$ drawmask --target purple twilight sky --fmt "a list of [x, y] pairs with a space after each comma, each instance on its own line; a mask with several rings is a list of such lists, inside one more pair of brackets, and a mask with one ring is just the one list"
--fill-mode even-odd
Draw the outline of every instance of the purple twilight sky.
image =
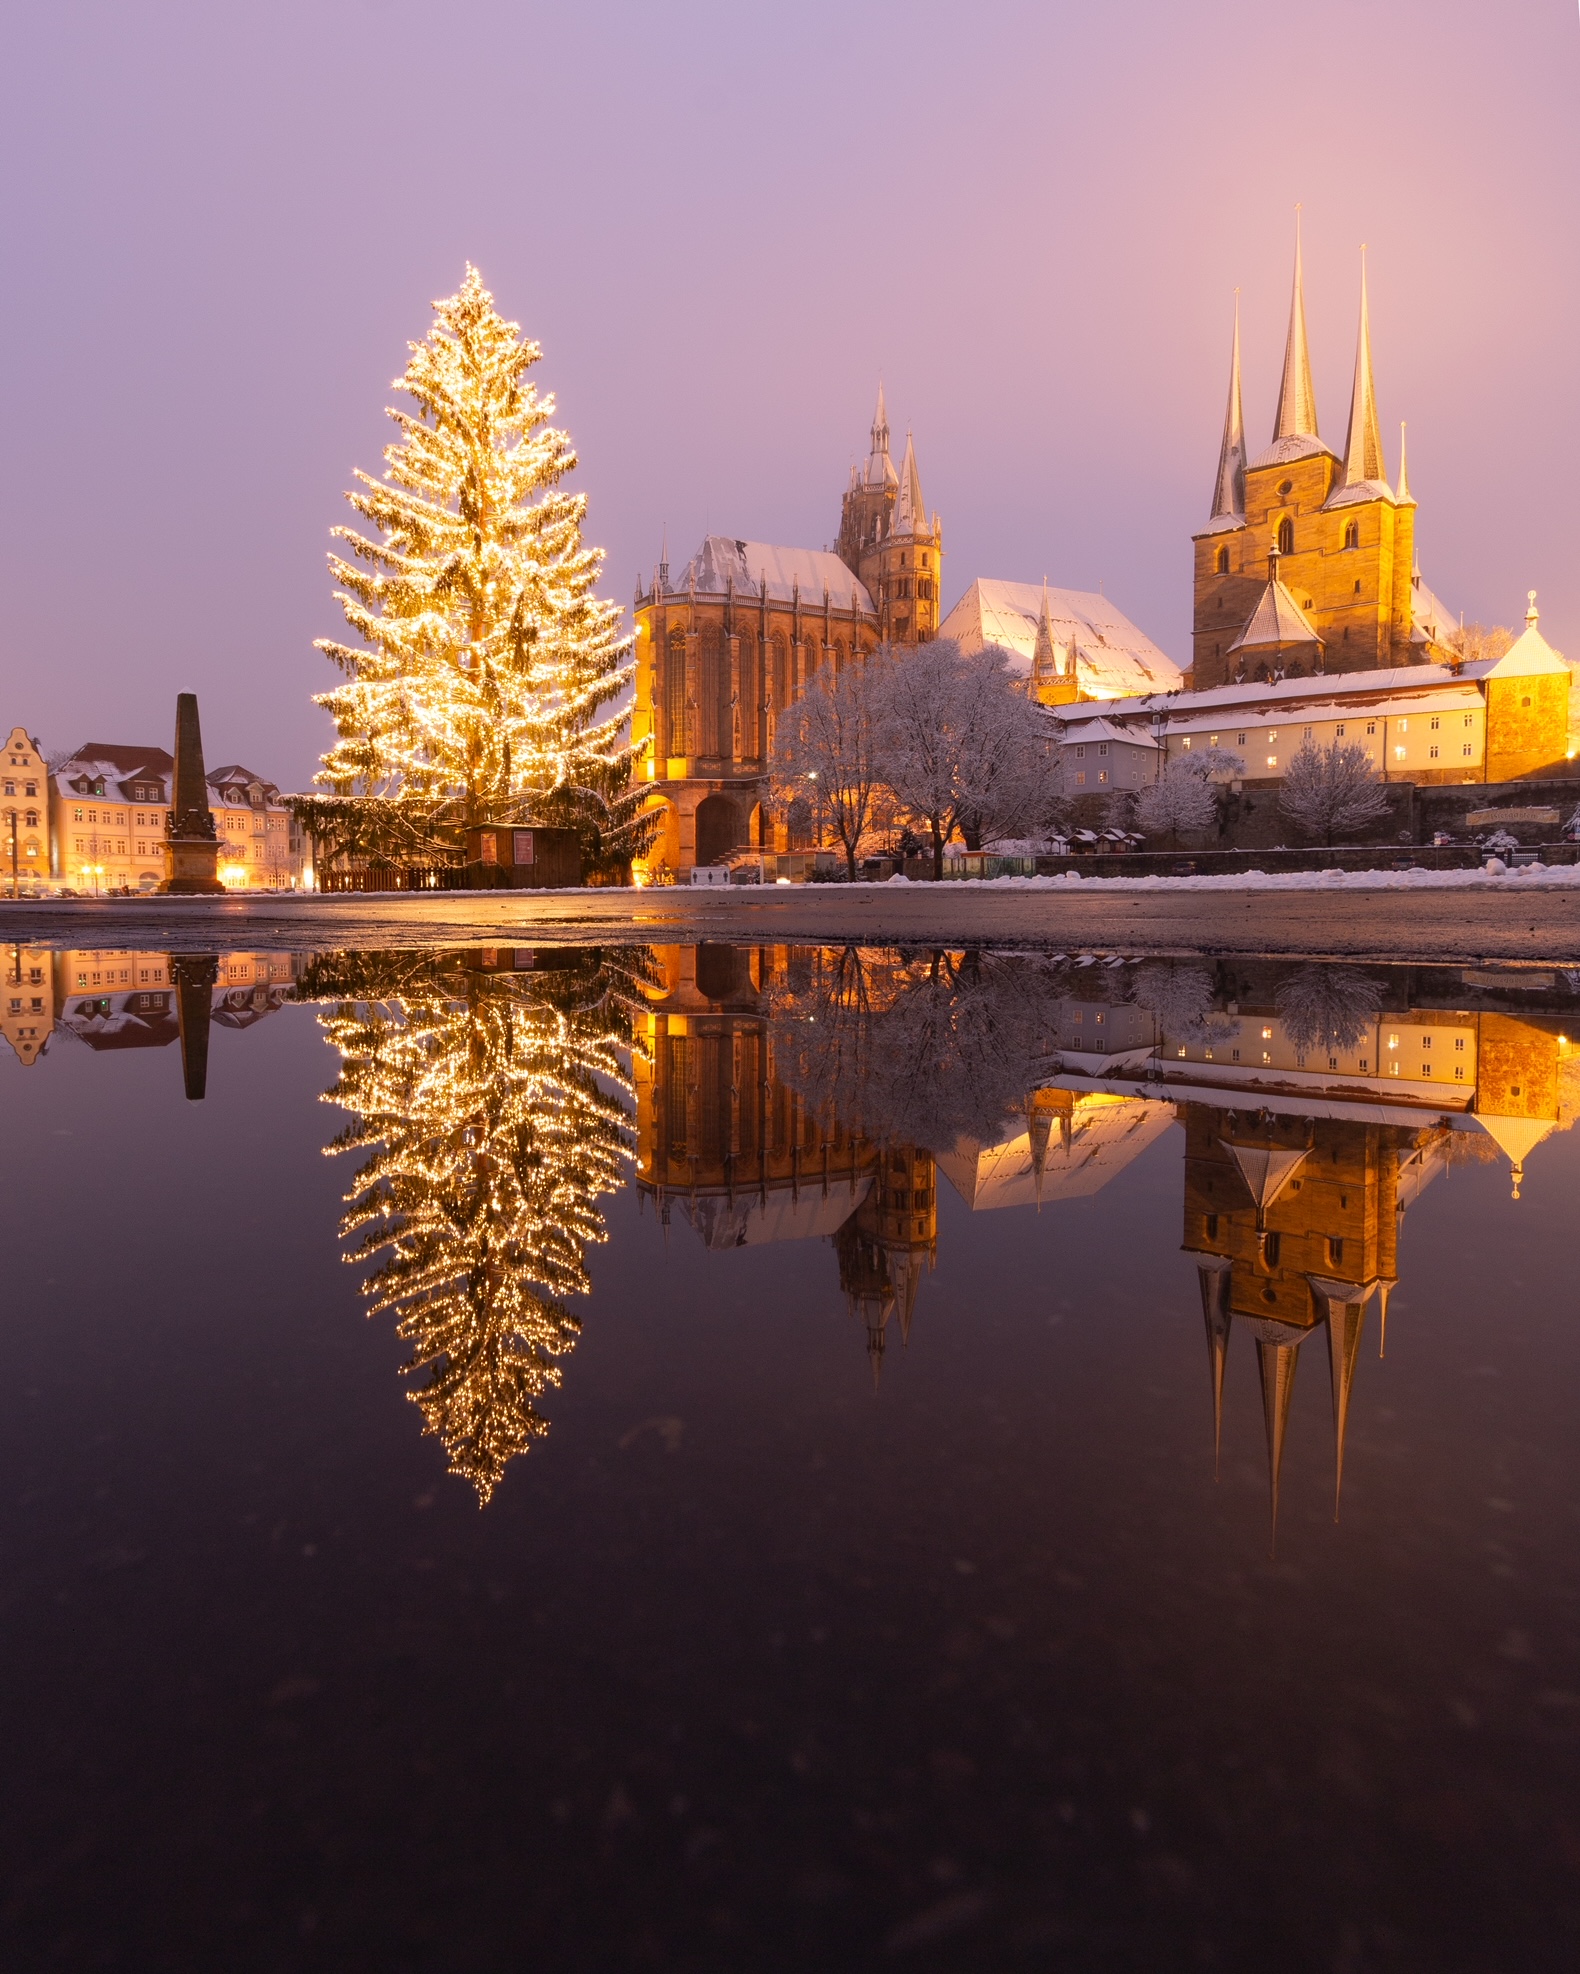
[[290, 788], [307, 784], [326, 732], [308, 697], [332, 676], [310, 640], [339, 626], [323, 556], [352, 466], [379, 468], [390, 382], [469, 257], [546, 354], [536, 374], [577, 443], [610, 593], [627, 600], [666, 528], [676, 568], [707, 529], [808, 546], [829, 542], [882, 372], [897, 446], [913, 427], [926, 499], [944, 518], [948, 603], [980, 574], [1105, 590], [1179, 661], [1188, 658], [1190, 530], [1205, 519], [1223, 410], [1233, 289], [1242, 288], [1247, 419], [1254, 448], [1269, 436], [1286, 320], [1295, 201], [1304, 202], [1308, 315], [1324, 436], [1341, 446], [1353, 360], [1360, 241], [1368, 240], [1374, 349], [1390, 476], [1406, 417], [1423, 575], [1466, 618], [1514, 623], [1534, 586], [1553, 642], [1580, 652], [1575, 367], [1579, 34], [1573, 0], [1332, 0], [1294, 8], [1250, 0], [930, 4], [531, 4], [531, 0], [274, 0], [274, 4], [62, 4], [10, 10], [4, 130], [4, 653], [0, 721], [25, 723], [53, 751], [89, 738], [168, 741], [177, 689], [199, 690], [210, 763], [239, 758]]

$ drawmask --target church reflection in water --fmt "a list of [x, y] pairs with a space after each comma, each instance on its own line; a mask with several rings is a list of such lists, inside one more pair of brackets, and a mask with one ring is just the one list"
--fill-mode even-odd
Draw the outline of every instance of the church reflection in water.
[[889, 1341], [911, 1337], [938, 1254], [940, 1179], [974, 1212], [1049, 1208], [1102, 1190], [1177, 1123], [1183, 1127], [1183, 1251], [1195, 1273], [1206, 1334], [1213, 1445], [1221, 1438], [1225, 1365], [1237, 1331], [1253, 1348], [1260, 1377], [1273, 1522], [1300, 1358], [1320, 1335], [1331, 1390], [1336, 1508], [1350, 1402], [1368, 1316], [1382, 1346], [1406, 1209], [1454, 1162], [1504, 1162], [1517, 1199], [1526, 1161], [1580, 1106], [1580, 1051], [1571, 1044], [1580, 976], [1534, 971], [1134, 960], [1123, 956], [703, 945], [655, 949], [338, 956], [308, 963], [298, 983], [342, 1059], [330, 1100], [353, 1117], [331, 1150], [363, 1153], [343, 1223], [372, 1311], [395, 1314], [425, 1425], [486, 1502], [509, 1462], [548, 1430], [543, 1406], [578, 1338], [588, 1247], [607, 1238], [603, 1206], [633, 1165], [640, 1199], [717, 1254], [799, 1241], [827, 1244], [830, 1286], [860, 1327], [877, 1391]]
[[1506, 1159], [1517, 1199], [1526, 1159], [1580, 1107], [1580, 1053], [1570, 1041], [1580, 977], [1527, 970], [1132, 961], [1113, 955], [1048, 956], [700, 946], [660, 952], [661, 985], [644, 1014], [648, 1048], [636, 1062], [640, 1185], [669, 1223], [677, 1211], [711, 1250], [814, 1237], [831, 1242], [846, 1305], [863, 1323], [876, 1386], [891, 1318], [908, 1339], [922, 1280], [937, 1258], [939, 1174], [974, 1212], [1094, 1195], [1177, 1121], [1185, 1129], [1183, 1248], [1195, 1265], [1206, 1332], [1215, 1449], [1221, 1435], [1225, 1362], [1236, 1329], [1253, 1344], [1260, 1376], [1273, 1522], [1299, 1354], [1320, 1333], [1332, 1392], [1337, 1510], [1351, 1391], [1369, 1310], [1382, 1348], [1405, 1209], [1451, 1163]]

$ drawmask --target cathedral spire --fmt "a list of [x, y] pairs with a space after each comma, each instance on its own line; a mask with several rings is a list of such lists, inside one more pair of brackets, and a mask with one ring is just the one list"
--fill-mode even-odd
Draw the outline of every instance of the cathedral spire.
[[1310, 1278], [1312, 1287], [1324, 1308], [1326, 1325], [1335, 1432], [1335, 1475], [1334, 1520], [1338, 1520], [1350, 1399], [1369, 1290], [1341, 1282]]
[[1401, 437], [1399, 479], [1397, 496], [1399, 503], [1403, 504], [1411, 500], [1408, 483], [1406, 459], [1406, 421], [1401, 421], [1400, 433]]
[[1302, 436], [1314, 438], [1319, 436], [1304, 315], [1300, 209], [1297, 204], [1297, 236], [1291, 309], [1283, 374], [1274, 433], [1274, 440]]
[[1242, 409], [1239, 304], [1238, 288], [1236, 292], [1230, 384], [1211, 519], [1231, 519], [1244, 521], [1246, 452]]
[[883, 387], [880, 379], [875, 416], [870, 430], [871, 448], [864, 477], [867, 485], [878, 487], [894, 484], [896, 476], [890, 455], [890, 434]]
[[899, 494], [895, 514], [893, 532], [897, 535], [917, 535], [927, 533], [927, 520], [912, 438], [908, 432], [904, 458], [899, 479]]
[[1270, 1506], [1271, 1518], [1270, 1553], [1275, 1549], [1281, 1468], [1298, 1356], [1298, 1344], [1257, 1340], [1258, 1365], [1263, 1401], [1270, 1483]]
[[1054, 676], [1058, 669], [1056, 646], [1053, 639], [1046, 577], [1044, 577], [1032, 666], [1032, 676], [1034, 685]]
[[1375, 397], [1369, 337], [1369, 323], [1365, 250], [1362, 246], [1360, 311], [1356, 360], [1345, 460], [1345, 484], [1353, 486], [1363, 482], [1385, 482], [1386, 477]]
[[1198, 1277], [1209, 1352], [1209, 1365], [1213, 1406], [1214, 1460], [1216, 1480], [1220, 1462], [1224, 1380], [1231, 1323], [1230, 1296], [1230, 1265], [1224, 1257], [1198, 1259]]

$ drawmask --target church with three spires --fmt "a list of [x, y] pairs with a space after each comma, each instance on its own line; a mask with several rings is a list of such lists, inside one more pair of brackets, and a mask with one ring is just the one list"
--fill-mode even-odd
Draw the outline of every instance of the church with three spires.
[[1239, 321], [1236, 313], [1228, 403], [1210, 521], [1195, 537], [1192, 684], [1199, 691], [1239, 679], [1372, 670], [1452, 657], [1446, 613], [1421, 583], [1414, 552], [1415, 503], [1409, 493], [1401, 426], [1398, 488], [1387, 477], [1373, 378], [1364, 259], [1352, 398], [1344, 453], [1341, 457], [1320, 437], [1305, 320], [1301, 255], [1297, 241], [1291, 312], [1273, 436], [1266, 449], [1249, 459], [1241, 400]]

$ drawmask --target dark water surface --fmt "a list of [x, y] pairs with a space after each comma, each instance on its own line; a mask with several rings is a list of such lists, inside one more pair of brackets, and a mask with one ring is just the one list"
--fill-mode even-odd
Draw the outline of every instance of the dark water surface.
[[0, 1079], [5, 1349], [0, 1445], [5, 1723], [0, 1964], [20, 1969], [1076, 1969], [1519, 1970], [1573, 1967], [1580, 1952], [1580, 1484], [1576, 1458], [1580, 976], [1549, 972], [708, 947], [645, 951], [222, 957], [182, 985], [162, 955], [6, 951]]

